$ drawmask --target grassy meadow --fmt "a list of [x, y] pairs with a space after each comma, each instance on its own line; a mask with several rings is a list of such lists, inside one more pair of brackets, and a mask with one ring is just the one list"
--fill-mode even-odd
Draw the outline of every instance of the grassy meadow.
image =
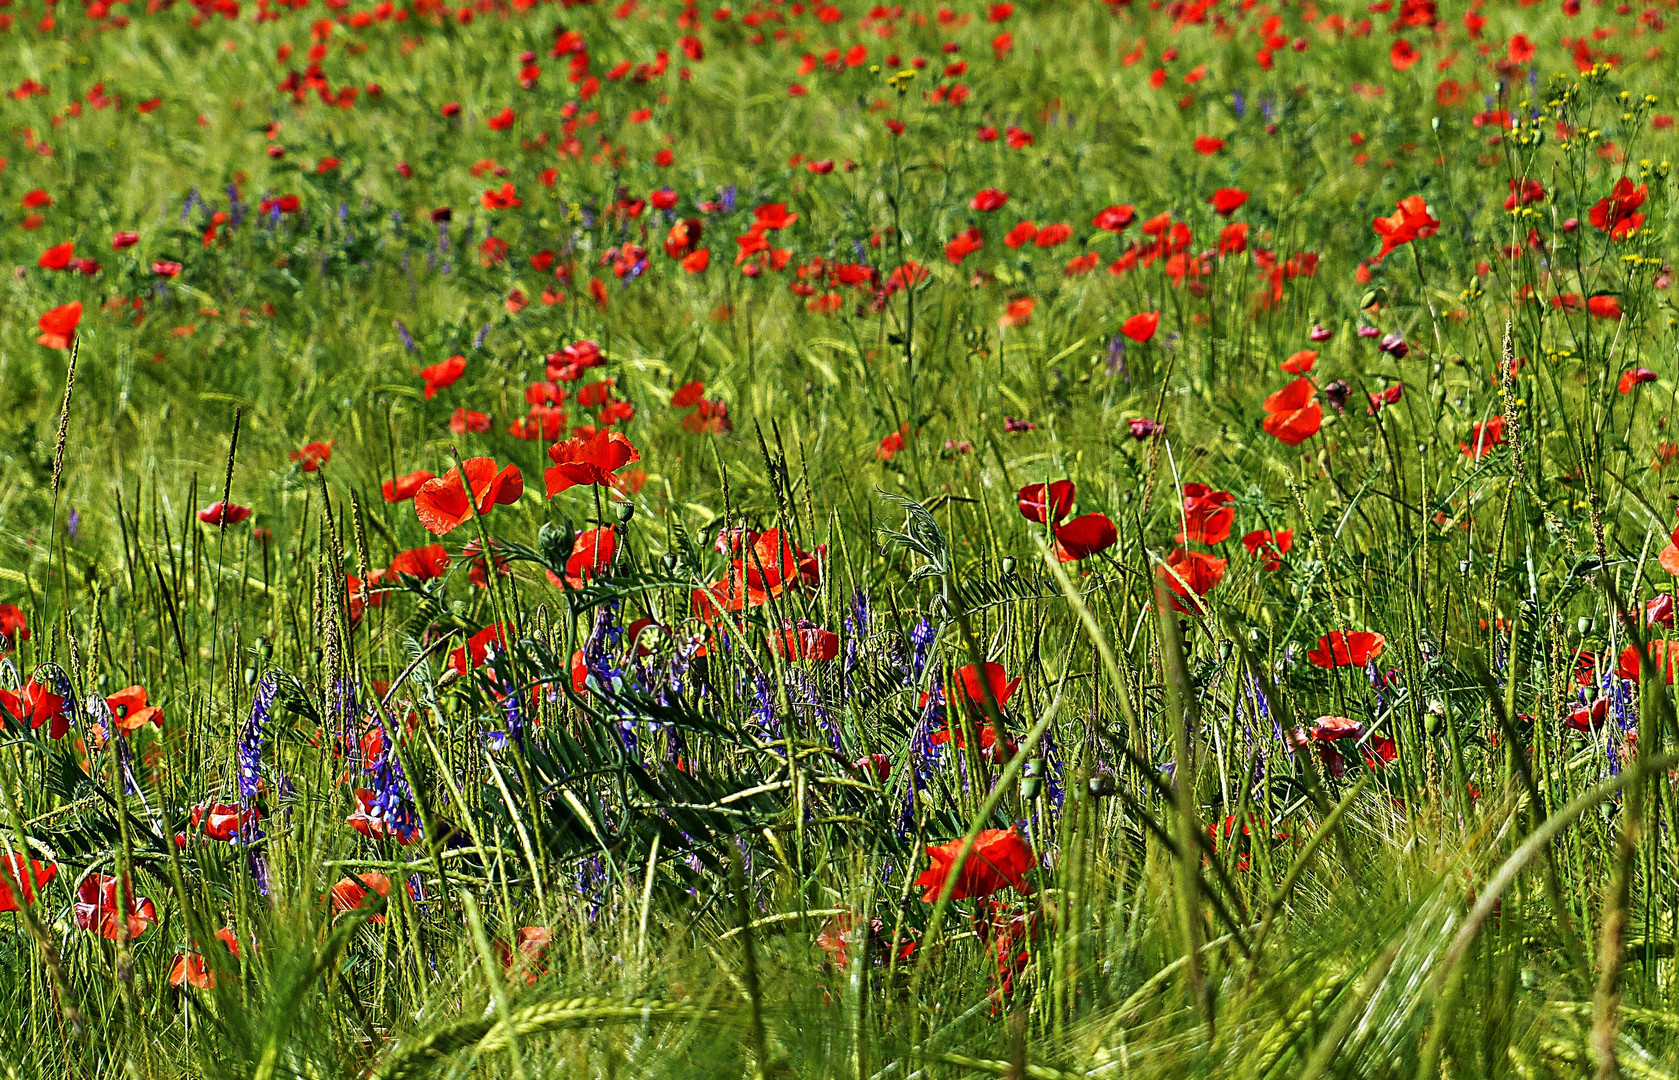
[[282, 0], [0, 0], [0, 1063], [6, 1078], [831, 1077], [852, 1080], [1679, 1076], [1679, 716], [1673, 705], [1679, 565], [1679, 310], [1673, 305], [1675, 2], [1378, 0], [1028, 0], [934, 4]]

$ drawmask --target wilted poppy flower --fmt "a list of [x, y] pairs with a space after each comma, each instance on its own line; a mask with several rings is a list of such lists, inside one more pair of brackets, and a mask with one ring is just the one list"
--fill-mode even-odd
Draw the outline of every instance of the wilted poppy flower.
[[[445, 535], [471, 517], [474, 506], [481, 517], [497, 504], [509, 505], [517, 502], [523, 493], [523, 477], [516, 465], [509, 465], [498, 470], [495, 460], [488, 457], [475, 457], [464, 461], [460, 467], [452, 467], [443, 477], [427, 480], [414, 496], [417, 516], [421, 524], [435, 535]], [[462, 469], [471, 491], [470, 500], [462, 480]]]
[[1129, 431], [1132, 438], [1141, 441], [1148, 439], [1160, 430], [1160, 425], [1151, 419], [1145, 418], [1132, 418], [1128, 423]]
[[1383, 238], [1382, 248], [1375, 261], [1379, 261], [1395, 248], [1419, 239], [1425, 239], [1434, 235], [1441, 223], [1433, 218], [1425, 199], [1420, 195], [1413, 195], [1400, 200], [1394, 214], [1376, 219], [1372, 223], [1374, 231]]
[[931, 866], [916, 879], [916, 884], [925, 888], [922, 898], [927, 903], [936, 903], [950, 887], [949, 899], [956, 900], [990, 896], [1010, 885], [1023, 893], [1031, 890], [1024, 878], [1037, 864], [1029, 843], [1012, 828], [1006, 830], [990, 829], [979, 832], [966, 860], [958, 871], [956, 861], [964, 846], [962, 838], [945, 844], [927, 846]]
[[130, 882], [124, 881], [122, 901], [126, 912], [126, 927], [120, 919], [117, 877], [103, 874], [89, 874], [78, 887], [74, 907], [74, 919], [79, 928], [95, 932], [109, 940], [117, 940], [122, 929], [130, 940], [136, 938], [157, 921], [155, 906], [150, 899], [134, 896]]
[[333, 440], [323, 442], [317, 441], [308, 443], [299, 450], [290, 453], [291, 460], [298, 462], [301, 470], [306, 473], [314, 472], [331, 459]]
[[1289, 446], [1297, 446], [1321, 429], [1323, 410], [1316, 400], [1316, 389], [1309, 378], [1301, 377], [1264, 399], [1262, 406], [1267, 414], [1262, 426], [1266, 432]]
[[146, 690], [142, 686], [134, 685], [118, 691], [105, 699], [118, 731], [125, 734], [136, 731], [148, 723], [161, 728], [161, 707], [148, 705]]
[[1183, 518], [1182, 527], [1176, 538], [1178, 543], [1193, 542], [1216, 545], [1228, 539], [1234, 518], [1234, 510], [1229, 504], [1233, 497], [1229, 491], [1214, 491], [1207, 484], [1191, 483], [1183, 486]]
[[1054, 529], [1057, 557], [1062, 563], [1077, 561], [1107, 549], [1117, 542], [1117, 529], [1112, 520], [1102, 513], [1088, 513], [1080, 516]]
[[0, 864], [4, 864], [7, 874], [0, 877], [0, 912], [18, 911], [21, 906], [7, 879], [14, 883], [22, 891], [24, 903], [32, 903], [36, 898], [38, 889], [55, 878], [58, 871], [57, 863], [47, 863], [12, 852], [0, 855]]
[[[194, 951], [176, 955], [168, 985], [177, 988], [187, 984], [199, 989], [213, 989], [216, 985], [214, 974], [203, 956]], [[240, 953], [237, 937], [231, 929], [225, 928], [216, 931], [214, 936], [223, 943], [234, 957], [238, 957]]]
[[1460, 449], [1464, 455], [1478, 461], [1494, 447], [1504, 442], [1504, 416], [1494, 415], [1485, 421], [1471, 424], [1468, 443], [1460, 442]]
[[455, 434], [460, 435], [468, 433], [480, 434], [490, 432], [492, 425], [491, 419], [488, 414], [460, 406], [455, 409], [449, 422], [450, 430]]
[[598, 431], [588, 438], [575, 438], [553, 445], [548, 452], [554, 464], [543, 472], [549, 499], [574, 486], [612, 486], [615, 472], [625, 465], [640, 460], [639, 453], [626, 436], [618, 432]]
[[1156, 333], [1160, 320], [1160, 313], [1157, 311], [1135, 314], [1127, 318], [1121, 326], [1121, 333], [1135, 342], [1142, 343], [1149, 341]]
[[1021, 488], [1017, 494], [1017, 505], [1021, 514], [1029, 521], [1039, 524], [1058, 523], [1070, 512], [1075, 494], [1075, 487], [1070, 480], [1060, 480], [1047, 485], [1040, 483]]
[[140, 238], [138, 233], [130, 231], [118, 231], [112, 236], [112, 250], [123, 250], [137, 244]]
[[464, 372], [466, 365], [464, 356], [457, 355], [436, 364], [418, 370], [417, 374], [425, 380], [424, 397], [427, 401], [433, 399], [438, 391], [454, 384]]
[[34, 730], [50, 723], [48, 734], [51, 739], [60, 739], [68, 732], [70, 721], [64, 707], [65, 699], [31, 678], [17, 693], [0, 688], [0, 720], [7, 724], [18, 723]]
[[1672, 629], [1675, 623], [1675, 600], [1672, 594], [1663, 593], [1646, 602], [1644, 611], [1646, 627], [1661, 626]]
[[38, 321], [38, 327], [41, 331], [38, 341], [41, 345], [54, 349], [68, 349], [82, 315], [83, 305], [79, 300], [54, 308], [41, 316]]
[[382, 495], [388, 503], [401, 503], [412, 499], [424, 484], [436, 476], [427, 470], [420, 470], [383, 482], [381, 486]]
[[206, 524], [232, 525], [240, 523], [248, 519], [252, 513], [251, 508], [235, 504], [225, 504], [220, 500], [197, 512], [198, 520]]
[[1361, 667], [1380, 656], [1385, 648], [1386, 640], [1384, 636], [1376, 632], [1336, 630], [1331, 632], [1320, 639], [1316, 648], [1307, 653], [1307, 658], [1315, 667], [1330, 668], [1350, 666]]

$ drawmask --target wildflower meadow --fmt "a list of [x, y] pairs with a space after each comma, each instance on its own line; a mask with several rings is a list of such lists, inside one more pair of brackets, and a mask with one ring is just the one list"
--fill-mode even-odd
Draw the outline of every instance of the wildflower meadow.
[[859, 0], [0, 0], [0, 1024], [4, 1078], [837, 1078], [849, 1080], [1679, 1077], [1679, 632], [1679, 309], [1673, 300], [1679, 0], [957, 0], [868, 4]]

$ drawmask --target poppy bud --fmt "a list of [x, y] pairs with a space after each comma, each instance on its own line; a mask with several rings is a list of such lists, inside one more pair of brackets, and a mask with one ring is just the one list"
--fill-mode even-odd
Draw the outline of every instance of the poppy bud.
[[1088, 782], [1088, 790], [1093, 797], [1099, 798], [1116, 794], [1117, 788], [1112, 777], [1105, 774], [1099, 774], [1090, 778]]
[[635, 509], [633, 502], [627, 501], [619, 505], [618, 512], [618, 518], [621, 523], [627, 523], [634, 517]]
[[452, 667], [447, 669], [437, 681], [437, 687], [443, 688], [452, 684], [460, 678], [462, 674], [462, 669]]
[[1001, 562], [1001, 567], [1003, 574], [1008, 575], [1014, 572], [1016, 564], [1016, 560], [1011, 556], [1005, 556]]
[[679, 565], [679, 561], [677, 557], [674, 553], [668, 553], [661, 558], [662, 565], [668, 574], [675, 574]]
[[1577, 621], [1577, 628], [1579, 635], [1583, 636], [1587, 634], [1591, 627], [1591, 619], [1582, 616]]

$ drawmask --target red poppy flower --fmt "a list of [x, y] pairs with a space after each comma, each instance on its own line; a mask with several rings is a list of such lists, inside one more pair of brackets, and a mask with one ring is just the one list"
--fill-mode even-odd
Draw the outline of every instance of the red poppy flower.
[[684, 409], [692, 407], [704, 398], [705, 388], [704, 383], [696, 380], [688, 383], [677, 389], [673, 394], [670, 401], [671, 408]]
[[1316, 388], [1308, 378], [1302, 377], [1269, 396], [1261, 403], [1267, 414], [1262, 426], [1264, 431], [1290, 446], [1297, 446], [1321, 429], [1322, 409], [1316, 400]]
[[1142, 343], [1149, 341], [1156, 333], [1161, 317], [1159, 311], [1134, 314], [1127, 318], [1121, 326], [1121, 332], [1135, 342]]
[[1207, 201], [1220, 216], [1228, 216], [1243, 205], [1250, 197], [1248, 192], [1235, 188], [1223, 187], [1216, 190]]
[[1108, 207], [1099, 212], [1092, 221], [1092, 226], [1100, 230], [1120, 233], [1135, 219], [1135, 209], [1129, 205], [1117, 205]]
[[10, 651], [20, 642], [30, 640], [31, 632], [27, 624], [27, 618], [21, 609], [12, 603], [0, 604], [0, 654]]
[[1088, 513], [1080, 516], [1054, 529], [1058, 560], [1064, 563], [1077, 561], [1107, 549], [1117, 542], [1117, 529], [1112, 520], [1102, 513]]
[[[170, 987], [180, 988], [184, 984], [200, 989], [213, 989], [216, 985], [214, 974], [203, 956], [195, 951], [177, 955], [169, 980]], [[240, 955], [237, 937], [231, 929], [225, 928], [216, 931], [214, 936], [224, 944], [235, 958]]]
[[1647, 185], [1640, 184], [1635, 187], [1629, 177], [1621, 177], [1614, 185], [1610, 195], [1600, 200], [1589, 212], [1588, 219], [1594, 227], [1609, 234], [1612, 240], [1625, 240], [1645, 222], [1645, 215], [1637, 212], [1647, 198]]
[[449, 422], [449, 428], [454, 434], [461, 435], [468, 433], [482, 434], [491, 431], [492, 421], [488, 414], [460, 406], [456, 408]]
[[[522, 474], [517, 466], [511, 464], [498, 470], [495, 461], [487, 456], [464, 460], [461, 467], [451, 468], [442, 478], [434, 478], [421, 485], [414, 498], [417, 516], [421, 524], [435, 535], [445, 535], [471, 517], [474, 504], [480, 517], [497, 504], [509, 505], [517, 502], [524, 490]], [[470, 500], [461, 477], [463, 467], [471, 493]]]
[[442, 362], [419, 369], [417, 374], [425, 380], [424, 399], [429, 400], [433, 399], [438, 391], [454, 384], [464, 372], [466, 365], [464, 356], [456, 355]]
[[1060, 480], [1047, 485], [1040, 483], [1021, 488], [1017, 494], [1017, 505], [1023, 517], [1036, 524], [1059, 523], [1070, 511], [1075, 497], [1075, 487], [1070, 480]]
[[208, 805], [200, 804], [194, 806], [189, 816], [189, 825], [196, 830], [203, 823], [203, 836], [222, 842], [230, 842], [238, 839], [242, 823], [249, 826], [260, 819], [260, 814], [254, 806], [241, 811], [237, 804], [212, 803]]
[[1211, 545], [1223, 543], [1229, 537], [1234, 517], [1234, 510], [1229, 504], [1233, 497], [1229, 491], [1214, 491], [1207, 484], [1191, 483], [1183, 487], [1183, 526], [1176, 538], [1178, 543], [1195, 542]]
[[1320, 639], [1316, 648], [1307, 653], [1307, 658], [1315, 667], [1328, 668], [1351, 666], [1362, 667], [1380, 656], [1385, 649], [1386, 639], [1379, 633], [1363, 631], [1337, 631], [1331, 632]]
[[1625, 372], [1621, 377], [1618, 384], [1618, 389], [1621, 394], [1626, 394], [1631, 392], [1635, 386], [1643, 383], [1654, 382], [1658, 377], [1656, 373], [1646, 368], [1639, 367]]
[[53, 197], [42, 189], [32, 189], [24, 194], [21, 199], [22, 207], [29, 210], [36, 210], [51, 206], [54, 202]]
[[1394, 42], [1390, 49], [1390, 63], [1395, 70], [1401, 72], [1406, 71], [1418, 61], [1420, 54], [1407, 40], [1400, 38]]
[[1281, 363], [1280, 367], [1283, 372], [1299, 376], [1309, 373], [1314, 368], [1318, 353], [1314, 350], [1300, 350]]
[[1292, 548], [1292, 530], [1281, 530], [1274, 534], [1268, 530], [1257, 530], [1246, 534], [1242, 538], [1243, 544], [1249, 554], [1259, 559], [1266, 570], [1274, 572], [1280, 569], [1282, 556], [1287, 554]]
[[1425, 239], [1434, 235], [1441, 223], [1433, 218], [1425, 199], [1420, 195], [1411, 195], [1399, 201], [1395, 213], [1387, 217], [1376, 218], [1372, 223], [1373, 230], [1384, 239], [1382, 248], [1375, 260], [1379, 262], [1387, 254], [1398, 247], [1418, 239]]
[[[119, 922], [118, 878], [110, 875], [92, 874], [83, 879], [77, 890], [74, 912], [75, 923], [82, 929], [92, 931], [109, 940], [117, 940], [123, 924]], [[136, 938], [157, 921], [155, 907], [150, 899], [134, 897], [131, 883], [124, 881], [122, 899], [126, 912], [126, 936], [130, 939]]]
[[471, 636], [465, 645], [452, 651], [450, 655], [449, 664], [450, 668], [464, 675], [472, 668], [482, 666], [494, 651], [498, 651], [506, 643], [502, 624], [497, 623], [485, 627]]
[[[341, 878], [330, 890], [330, 902], [337, 912], [349, 912], [378, 901], [373, 897], [388, 897], [391, 887], [389, 879], [386, 875], [375, 872], [360, 872], [354, 877]], [[368, 920], [373, 923], [382, 923], [386, 920], [384, 914], [375, 914]]]
[[987, 829], [978, 834], [966, 860], [958, 870], [955, 863], [965, 843], [960, 839], [926, 848], [931, 864], [917, 879], [916, 884], [925, 888], [922, 898], [927, 903], [937, 903], [948, 886], [950, 899], [956, 900], [991, 896], [1009, 885], [1024, 893], [1031, 890], [1024, 877], [1037, 865], [1030, 844], [1011, 827], [1007, 830]]
[[[1657, 639], [1646, 643], [1646, 651], [1656, 672], [1664, 674], [1667, 685], [1673, 685], [1679, 665], [1679, 642]], [[1616, 672], [1621, 678], [1636, 681], [1642, 678], [1642, 665], [1636, 646], [1628, 645], [1619, 656]]]
[[1037, 231], [1032, 241], [1036, 247], [1044, 249], [1052, 248], [1065, 242], [1072, 236], [1072, 230], [1070, 226], [1064, 223], [1048, 225]]
[[[1157, 575], [1161, 581], [1177, 598], [1169, 601], [1173, 609], [1185, 613], [1201, 614], [1206, 609], [1194, 598], [1203, 597], [1221, 582], [1228, 562], [1205, 553], [1175, 548], [1166, 561], [1166, 566], [1157, 569]], [[1191, 603], [1193, 607], [1183, 607], [1183, 602]]]
[[999, 190], [987, 188], [980, 191], [971, 198], [969, 206], [972, 210], [980, 212], [991, 212], [999, 209], [1006, 204], [1009, 198], [1008, 194]]
[[600, 485], [611, 486], [614, 482], [614, 474], [625, 465], [640, 460], [639, 453], [626, 436], [618, 432], [598, 431], [588, 438], [575, 438], [553, 445], [548, 452], [554, 464], [543, 472], [549, 499], [574, 486]]
[[32, 903], [36, 898], [38, 889], [55, 878], [58, 871], [56, 863], [44, 863], [32, 858], [26, 861], [23, 855], [15, 853], [0, 854], [0, 861], [8, 872], [7, 876], [0, 876], [0, 912], [17, 911], [22, 907], [7, 881], [15, 882], [22, 892], [24, 903]]
[[1469, 442], [1465, 443], [1460, 442], [1460, 449], [1464, 455], [1478, 461], [1494, 447], [1504, 442], [1504, 416], [1496, 414], [1485, 421], [1470, 425]]
[[451, 564], [451, 559], [446, 549], [440, 544], [431, 544], [402, 551], [393, 556], [387, 572], [394, 576], [408, 576], [423, 581], [443, 576]]
[[1020, 221], [1004, 236], [1004, 243], [1011, 249], [1018, 249], [1031, 241], [1038, 233], [1038, 227], [1032, 221]]
[[227, 525], [238, 524], [248, 519], [252, 513], [251, 508], [235, 504], [225, 504], [220, 500], [197, 512], [197, 517], [202, 523]]
[[118, 231], [112, 236], [112, 250], [123, 250], [137, 244], [140, 238], [138, 233], [130, 231]]
[[1622, 316], [1622, 309], [1617, 298], [1609, 295], [1594, 295], [1587, 300], [1586, 306], [1588, 313], [1595, 317], [1619, 320]]
[[[391, 838], [403, 845], [411, 843], [416, 830], [391, 825], [381, 808], [375, 805], [376, 793], [367, 789], [358, 789], [353, 792], [357, 805], [355, 810], [345, 818], [346, 824], [359, 833], [371, 839]], [[380, 742], [382, 748], [382, 730]]]
[[1226, 147], [1226, 142], [1222, 139], [1207, 135], [1196, 136], [1193, 142], [1193, 148], [1196, 153], [1206, 156], [1210, 156], [1216, 154]]
[[82, 315], [83, 307], [81, 301], [75, 301], [52, 309], [40, 317], [37, 324], [41, 332], [37, 340], [41, 345], [54, 349], [68, 349]]
[[1010, 681], [1003, 665], [988, 661], [977, 667], [971, 664], [959, 667], [955, 673], [961, 684], [962, 700], [976, 712], [984, 711], [984, 693], [988, 688], [997, 708], [1000, 712], [1017, 689], [1022, 679], [1018, 677]]
[[830, 661], [836, 658], [839, 648], [839, 636], [833, 632], [805, 622], [786, 624], [773, 638], [777, 654], [795, 662], [805, 660]]
[[142, 686], [133, 685], [116, 692], [105, 699], [118, 731], [125, 734], [136, 731], [148, 723], [161, 728], [162, 711], [160, 707], [148, 705], [147, 692]]
[[317, 441], [308, 443], [299, 450], [290, 453], [291, 460], [301, 463], [299, 468], [306, 473], [314, 472], [331, 459], [333, 440], [323, 442]]
[[419, 470], [394, 479], [385, 481], [381, 486], [382, 495], [388, 503], [401, 503], [412, 499], [424, 484], [436, 476], [427, 470]]
[[16, 694], [0, 688], [0, 721], [25, 725], [34, 731], [49, 723], [48, 736], [55, 740], [62, 738], [69, 730], [69, 718], [64, 708], [65, 700], [31, 678]]
[[[572, 550], [565, 567], [565, 583], [574, 589], [580, 589], [587, 582], [605, 571], [610, 567], [616, 552], [616, 539], [613, 527], [596, 527], [580, 533], [574, 539]], [[547, 577], [556, 588], [561, 586], [560, 578], [548, 570]]]
[[74, 241], [67, 241], [60, 244], [49, 247], [38, 257], [37, 266], [43, 269], [61, 271], [69, 268], [74, 259]]

